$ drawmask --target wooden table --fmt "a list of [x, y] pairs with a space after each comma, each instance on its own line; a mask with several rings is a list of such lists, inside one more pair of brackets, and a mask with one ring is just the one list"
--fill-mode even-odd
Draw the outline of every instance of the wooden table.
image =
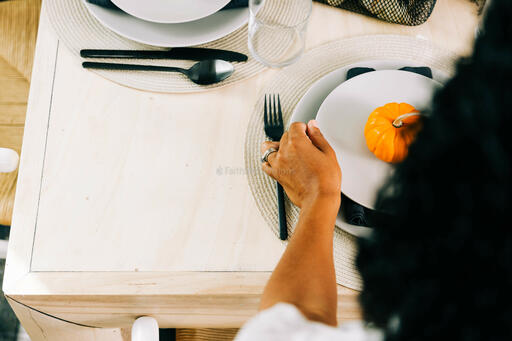
[[[238, 327], [255, 314], [262, 289], [285, 247], [276, 239], [257, 210], [243, 172], [230, 175], [216, 175], [217, 167], [243, 168], [244, 136], [250, 113], [261, 88], [279, 70], [269, 70], [233, 86], [197, 94], [158, 94], [139, 91], [117, 85], [81, 68], [79, 60], [60, 43], [43, 13], [39, 31], [13, 221], [4, 286], [5, 294], [33, 340], [85, 339], [120, 340], [137, 316], [150, 315], [158, 319], [161, 327]], [[420, 36], [461, 54], [469, 54], [477, 21], [475, 6], [466, 0], [444, 0], [439, 2], [428, 23], [418, 27], [397, 26], [318, 4], [314, 6], [307, 39], [308, 48], [336, 39], [367, 34], [388, 33]], [[356, 292], [339, 286], [339, 321], [361, 318]]]

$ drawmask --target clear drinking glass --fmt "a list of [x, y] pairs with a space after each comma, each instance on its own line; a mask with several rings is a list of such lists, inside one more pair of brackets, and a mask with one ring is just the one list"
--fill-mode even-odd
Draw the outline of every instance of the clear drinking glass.
[[304, 50], [306, 30], [312, 7], [312, 0], [249, 0], [250, 17], [249, 18], [249, 26], [248, 47], [253, 57], [260, 62], [271, 67], [280, 67], [288, 65], [299, 59]]

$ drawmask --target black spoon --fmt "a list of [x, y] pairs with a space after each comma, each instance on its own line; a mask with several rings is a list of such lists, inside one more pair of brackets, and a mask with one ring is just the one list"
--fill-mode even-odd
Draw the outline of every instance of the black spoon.
[[193, 65], [190, 69], [186, 69], [175, 67], [158, 66], [150, 65], [126, 64], [93, 62], [83, 62], [82, 66], [85, 68], [112, 70], [150, 71], [179, 72], [185, 75], [196, 84], [207, 85], [217, 83], [222, 81], [229, 77], [234, 72], [234, 68], [232, 64], [226, 61], [217, 59], [213, 59], [211, 60], [203, 60]]

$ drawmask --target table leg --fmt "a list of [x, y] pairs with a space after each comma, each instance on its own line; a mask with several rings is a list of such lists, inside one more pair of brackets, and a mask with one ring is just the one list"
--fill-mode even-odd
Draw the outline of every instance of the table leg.
[[7, 297], [8, 301], [22, 325], [29, 335], [32, 341], [41, 341], [46, 340], [57, 341], [61, 340], [88, 341], [130, 341], [130, 331], [125, 329], [99, 328], [88, 327], [75, 324], [55, 318], [32, 309], [13, 300]]

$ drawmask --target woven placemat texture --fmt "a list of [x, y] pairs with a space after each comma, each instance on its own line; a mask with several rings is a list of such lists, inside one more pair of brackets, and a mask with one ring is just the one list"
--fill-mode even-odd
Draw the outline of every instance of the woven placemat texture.
[[[279, 237], [279, 230], [276, 189], [275, 182], [261, 171], [260, 152], [260, 145], [265, 139], [263, 127], [263, 99], [265, 93], [280, 94], [285, 124], [289, 121], [296, 105], [310, 87], [318, 80], [330, 72], [347, 65], [368, 60], [390, 60], [411, 61], [415, 64], [421, 64], [443, 72], [450, 76], [453, 72], [456, 56], [452, 53], [438, 48], [425, 40], [407, 36], [385, 35], [377, 35], [352, 38], [331, 42], [308, 51], [297, 63], [284, 69], [264, 87], [255, 106], [247, 128], [245, 146], [245, 164], [250, 187], [258, 208], [275, 235]], [[334, 255], [337, 283], [356, 290], [362, 290], [361, 277], [353, 264], [357, 253], [356, 237], [336, 227], [334, 239]], [[299, 209], [288, 201], [286, 205], [288, 229], [288, 233], [292, 235], [299, 216]]]
[[[266, 68], [250, 56], [247, 45], [247, 24], [241, 28], [218, 40], [198, 46], [210, 48], [231, 50], [243, 53], [249, 56], [248, 62], [242, 63], [234, 63], [235, 71], [231, 77], [220, 83], [207, 86], [200, 86], [193, 83], [184, 76], [177, 73], [95, 70], [93, 71], [114, 82], [130, 87], [147, 91], [177, 93], [203, 91], [229, 85], [251, 77]], [[60, 41], [78, 57], [80, 49], [126, 49], [130, 50], [141, 49], [148, 49], [157, 50], [158, 48], [138, 43], [120, 36], [103, 26], [88, 10], [82, 0], [46, 0], [44, 4], [46, 13]], [[183, 67], [187, 68], [195, 63], [191, 61], [170, 61], [160, 60], [154, 61], [144, 60], [133, 63], [153, 64]], [[102, 59], [98, 61], [117, 62], [114, 60]]]

